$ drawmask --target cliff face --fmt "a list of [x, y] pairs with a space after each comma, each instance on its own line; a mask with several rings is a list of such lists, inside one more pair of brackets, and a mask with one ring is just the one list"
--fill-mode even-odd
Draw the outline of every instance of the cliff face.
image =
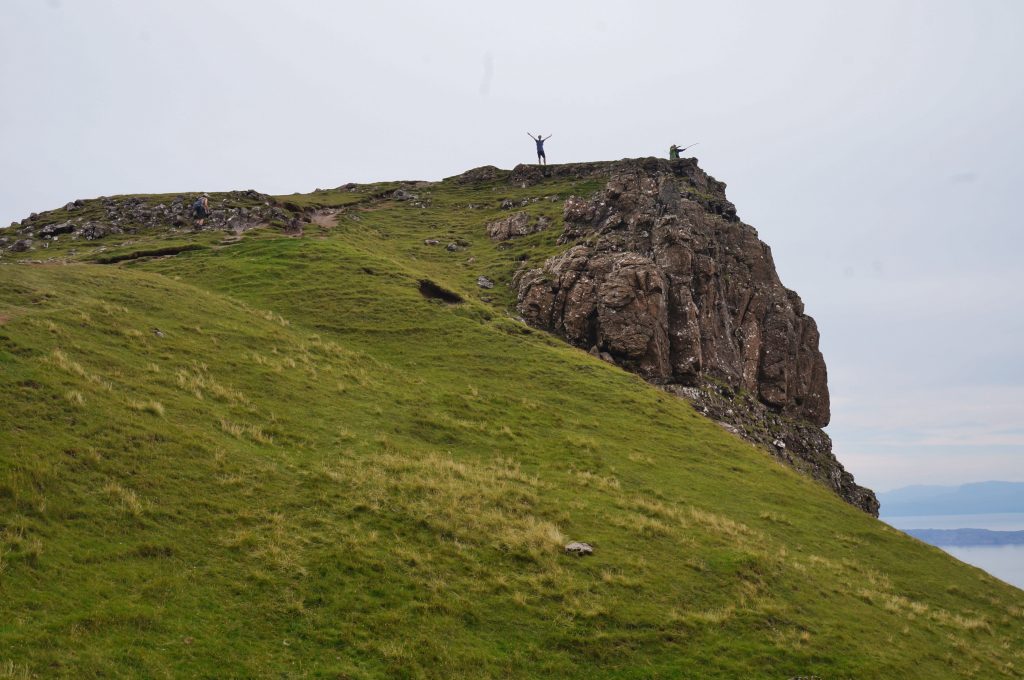
[[[831, 442], [822, 430], [830, 418], [826, 365], [818, 347], [819, 334], [814, 320], [806, 314], [799, 296], [780, 283], [768, 246], [759, 240], [756, 230], [737, 219], [735, 207], [725, 198], [725, 185], [704, 173], [693, 159], [670, 161], [651, 158], [616, 162], [605, 167], [611, 176], [604, 190], [589, 198], [571, 197], [565, 204], [562, 243], [572, 246], [537, 269], [519, 271], [515, 280], [519, 311], [529, 324], [548, 331], [694, 401], [697, 407], [743, 436], [772, 450], [777, 456], [832, 487], [846, 500], [876, 515], [878, 506], [873, 493], [856, 485], [831, 453]], [[514, 170], [511, 181], [530, 181], [530, 169]]]

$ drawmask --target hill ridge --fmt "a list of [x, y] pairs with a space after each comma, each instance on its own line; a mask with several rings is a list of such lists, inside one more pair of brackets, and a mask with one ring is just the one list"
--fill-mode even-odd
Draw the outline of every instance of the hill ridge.
[[[538, 268], [564, 251], [565, 201], [605, 191], [606, 178], [564, 176], [526, 185], [494, 180], [348, 187], [268, 199], [288, 217], [240, 231], [123, 224], [124, 233], [93, 240], [60, 236], [47, 247], [0, 257], [0, 507], [0, 670], [16, 677], [165, 676], [670, 678], [675, 677], [1021, 677], [1024, 593], [884, 525], [647, 382], [516, 319], [515, 269]], [[525, 234], [492, 241], [486, 225], [526, 212]], [[421, 294], [424, 279], [459, 296], [461, 303]], [[592, 544], [595, 554], [579, 559], [563, 551], [573, 539]], [[36, 217], [36, 228], [68, 219], [65, 213]], [[201, 244], [173, 255], [148, 255], [176, 245]], [[167, 199], [143, 196], [147, 211]], [[320, 211], [336, 211], [331, 220], [312, 221]], [[103, 265], [96, 259], [142, 254]]]
[[[563, 204], [560, 254], [535, 270], [516, 263], [501, 274], [504, 279], [515, 269], [516, 309], [531, 324], [636, 373], [693, 403], [704, 414], [830, 488], [852, 504], [877, 517], [879, 504], [872, 491], [857, 485], [832, 452], [832, 442], [822, 428], [830, 418], [826, 366], [818, 347], [818, 329], [797, 294], [780, 284], [769, 247], [758, 239], [756, 230], [740, 221], [725, 194], [726, 185], [703, 172], [696, 159], [629, 158], [613, 161], [517, 166], [509, 171], [486, 165], [436, 182], [403, 181], [368, 185], [349, 184], [301, 197], [271, 197], [252, 190], [213, 195], [205, 234], [229, 231], [236, 236], [253, 227], [270, 226], [297, 237], [306, 225], [329, 226], [341, 212], [365, 209], [383, 201], [399, 201], [414, 208], [430, 207], [417, 193], [448, 184], [470, 187], [483, 185], [523, 189], [561, 181], [593, 181], [598, 190], [591, 195], [556, 197], [553, 202]], [[60, 210], [31, 216], [20, 225], [21, 240], [7, 244], [8, 250], [32, 249], [31, 238], [41, 236], [47, 249], [59, 237], [90, 240], [164, 226], [178, 234], [190, 228], [188, 194], [162, 196], [155, 205], [137, 197], [98, 199], [102, 213], [91, 202], [75, 201]], [[485, 225], [500, 246], [539, 227], [522, 224], [509, 230], [508, 220], [525, 218], [529, 202], [502, 200], [510, 217]], [[171, 254], [181, 245], [100, 255], [101, 262]], [[456, 252], [465, 247], [453, 241], [446, 246]], [[651, 279], [641, 285], [635, 276]]]

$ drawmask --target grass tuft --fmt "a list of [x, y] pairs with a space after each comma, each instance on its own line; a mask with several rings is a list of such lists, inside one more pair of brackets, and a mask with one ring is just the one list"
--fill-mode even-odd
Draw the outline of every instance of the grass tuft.
[[30, 672], [28, 668], [12, 661], [0, 661], [0, 680], [32, 680], [38, 676]]
[[271, 445], [274, 443], [273, 437], [267, 434], [261, 426], [255, 424], [237, 423], [232, 422], [225, 419], [220, 419], [220, 426], [221, 430], [238, 439], [247, 439], [260, 444]]
[[161, 403], [154, 401], [137, 401], [133, 400], [128, 402], [128, 405], [131, 409], [139, 412], [148, 413], [156, 416], [163, 417], [165, 414], [165, 408]]
[[125, 488], [115, 481], [111, 480], [104, 485], [102, 490], [106, 494], [113, 500], [117, 502], [119, 507], [124, 513], [133, 517], [141, 517], [144, 512], [144, 504], [138, 496], [135, 491]]

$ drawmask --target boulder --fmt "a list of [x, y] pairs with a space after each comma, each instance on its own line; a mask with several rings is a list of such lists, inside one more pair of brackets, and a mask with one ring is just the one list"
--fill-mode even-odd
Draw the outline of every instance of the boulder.
[[52, 224], [41, 228], [37, 234], [41, 237], [54, 237], [61, 234], [70, 233], [76, 229], [76, 225], [70, 222], [63, 222], [65, 223]]
[[594, 551], [593, 547], [587, 543], [574, 541], [565, 545], [564, 549], [566, 553], [579, 557], [590, 555], [592, 555]]
[[120, 234], [124, 231], [118, 226], [93, 222], [89, 222], [78, 231], [79, 236], [87, 240], [93, 240], [102, 238], [112, 234]]
[[487, 234], [494, 241], [504, 241], [512, 238], [519, 237], [545, 230], [550, 226], [550, 221], [547, 217], [532, 218], [528, 213], [520, 211], [503, 218], [490, 222], [486, 227]]

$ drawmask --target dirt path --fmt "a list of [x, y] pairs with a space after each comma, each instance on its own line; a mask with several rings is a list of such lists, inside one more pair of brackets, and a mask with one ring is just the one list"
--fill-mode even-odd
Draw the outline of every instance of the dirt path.
[[319, 211], [313, 215], [311, 219], [312, 223], [323, 228], [330, 229], [337, 226], [337, 218], [339, 210], [328, 209]]

